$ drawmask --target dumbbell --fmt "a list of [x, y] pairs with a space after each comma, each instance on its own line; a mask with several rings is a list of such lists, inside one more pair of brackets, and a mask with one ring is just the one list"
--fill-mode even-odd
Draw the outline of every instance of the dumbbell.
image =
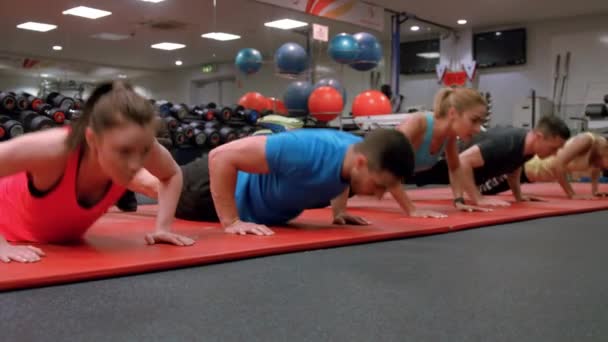
[[171, 138], [174, 144], [175, 145], [180, 146], [185, 144], [187, 139], [183, 131], [175, 131], [171, 133]]
[[11, 93], [5, 92], [0, 92], [0, 110], [5, 110], [3, 111], [11, 112], [15, 109], [16, 105], [16, 98]]
[[62, 110], [68, 110], [74, 107], [74, 103], [75, 103], [74, 99], [67, 97], [56, 92], [52, 92], [47, 96], [46, 101], [49, 104]]
[[8, 116], [0, 116], [0, 140], [6, 140], [24, 134], [24, 128], [22, 124]]
[[66, 111], [65, 112], [67, 120], [74, 121], [78, 120], [81, 116], [82, 114], [82, 110], [78, 109], [70, 109]]
[[167, 129], [171, 132], [175, 132], [179, 126], [180, 125], [178, 120], [176, 118], [169, 116], [165, 117], [163, 117], [163, 121], [167, 127]]
[[180, 132], [184, 134], [187, 139], [189, 139], [193, 138], [194, 134], [194, 129], [191, 125], [185, 124], [181, 124], [181, 125], [177, 127], [176, 132]]
[[210, 121], [215, 119], [217, 114], [216, 115], [217, 110], [208, 108], [201, 109], [198, 106], [191, 111], [191, 114], [206, 121]]
[[253, 127], [249, 126], [242, 126], [238, 132], [238, 138], [242, 138], [251, 135], [255, 130]]
[[8, 93], [15, 97], [16, 103], [16, 110], [20, 111], [28, 109], [28, 101], [26, 97], [20, 94], [19, 95], [13, 92], [10, 92]]
[[197, 146], [204, 146], [206, 142], [207, 138], [206, 134], [203, 132], [205, 131], [198, 128], [195, 128], [193, 131], [193, 138], [191, 139], [193, 143]]
[[46, 129], [51, 128], [55, 126], [55, 122], [49, 118], [45, 116], [39, 114], [33, 111], [26, 110], [20, 113], [20, 121], [24, 126], [27, 131], [37, 131]]
[[185, 105], [176, 104], [171, 107], [170, 111], [171, 115], [180, 120], [183, 120], [188, 114], [188, 110]]
[[224, 122], [230, 121], [233, 116], [233, 109], [229, 107], [222, 107], [220, 115], [221, 115], [218, 119]]
[[222, 144], [230, 142], [237, 139], [238, 135], [237, 134], [233, 128], [228, 126], [223, 126], [219, 131], [221, 139]]
[[219, 130], [218, 131], [219, 123], [216, 121], [206, 122], [203, 132], [208, 140], [206, 142], [208, 146], [212, 148], [217, 146], [221, 144], [221, 136]]
[[155, 105], [161, 117], [166, 117], [171, 116], [171, 110], [173, 106], [173, 104], [167, 101], [156, 101]]
[[23, 91], [20, 95], [26, 98], [27, 102], [27, 108], [25, 109], [29, 109], [37, 112], [44, 103], [43, 100], [37, 97]]
[[47, 104], [43, 104], [39, 109], [38, 113], [42, 115], [44, 115], [52, 119], [55, 123], [60, 124], [64, 122], [66, 114], [61, 109], [57, 108], [53, 108], [51, 105]]

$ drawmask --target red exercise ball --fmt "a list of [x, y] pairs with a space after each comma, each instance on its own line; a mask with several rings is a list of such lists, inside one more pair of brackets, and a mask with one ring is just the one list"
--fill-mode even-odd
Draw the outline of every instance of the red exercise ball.
[[288, 115], [288, 112], [286, 107], [283, 101], [273, 97], [268, 98], [268, 99], [270, 103], [270, 110], [279, 115]]
[[255, 110], [261, 113], [269, 109], [270, 105], [269, 100], [261, 94], [257, 92], [248, 92], [239, 99], [238, 104], [246, 109], [250, 109]]
[[321, 122], [328, 122], [338, 117], [342, 112], [344, 105], [342, 96], [339, 91], [332, 87], [328, 86], [322, 86], [312, 91], [308, 99], [308, 108], [311, 115]]
[[362, 116], [379, 115], [392, 114], [392, 107], [389, 99], [382, 92], [375, 90], [369, 90], [361, 93], [354, 98], [352, 106], [352, 112], [353, 116]]

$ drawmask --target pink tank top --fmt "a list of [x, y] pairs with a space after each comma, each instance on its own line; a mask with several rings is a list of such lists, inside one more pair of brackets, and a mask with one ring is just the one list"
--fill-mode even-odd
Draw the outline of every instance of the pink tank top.
[[125, 188], [112, 183], [110, 188], [99, 202], [90, 208], [83, 207], [77, 202], [76, 187], [77, 173], [81, 155], [80, 149], [76, 149], [68, 158], [67, 164], [62, 178], [54, 188], [40, 197], [33, 196], [29, 189], [27, 173], [23, 172], [9, 176], [0, 179], [0, 233], [7, 241], [22, 241], [46, 243], [57, 243], [68, 242], [80, 239], [91, 225], [107, 211], [124, 194]]

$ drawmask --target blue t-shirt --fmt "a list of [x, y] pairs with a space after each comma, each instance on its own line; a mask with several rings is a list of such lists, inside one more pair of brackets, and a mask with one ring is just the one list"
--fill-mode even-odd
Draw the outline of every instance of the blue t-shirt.
[[238, 173], [235, 197], [240, 218], [244, 221], [270, 225], [285, 223], [299, 215], [303, 210], [324, 207], [345, 190], [349, 183], [341, 177], [343, 161], [349, 146], [359, 142], [364, 138], [352, 134], [331, 129], [299, 129], [268, 136], [266, 144], [266, 158], [270, 172], [266, 174], [251, 174], [243, 172]]

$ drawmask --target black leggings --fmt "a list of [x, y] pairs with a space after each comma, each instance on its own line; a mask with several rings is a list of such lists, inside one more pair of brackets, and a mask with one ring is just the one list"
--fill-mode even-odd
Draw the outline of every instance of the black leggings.
[[[440, 160], [430, 169], [418, 172], [414, 176], [413, 180], [409, 182], [420, 186], [435, 184], [450, 184], [449, 177], [449, 172], [446, 160]], [[481, 181], [476, 178], [476, 184], [479, 188], [480, 193], [484, 195], [494, 195], [505, 191], [510, 190], [506, 175], [502, 175]], [[521, 178], [521, 183], [530, 183], [522, 169]]]
[[218, 222], [219, 220], [213, 201], [211, 194], [208, 161], [208, 156], [206, 154], [181, 167], [183, 174], [183, 185], [176, 211], [176, 217], [185, 220], [213, 222]]

